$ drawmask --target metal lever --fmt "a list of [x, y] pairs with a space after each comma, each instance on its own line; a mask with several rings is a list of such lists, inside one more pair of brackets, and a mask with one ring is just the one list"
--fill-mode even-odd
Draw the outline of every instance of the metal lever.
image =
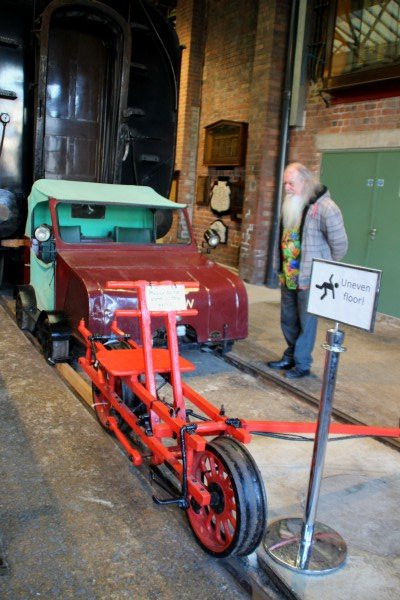
[[370, 231], [370, 239], [375, 239], [376, 232], [376, 228], [372, 228]]
[[153, 495], [152, 498], [157, 505], [164, 505], [177, 504], [179, 508], [186, 509], [189, 507], [189, 501], [187, 497], [187, 479], [188, 475], [187, 470], [187, 460], [185, 438], [185, 433], [191, 434], [196, 432], [197, 426], [195, 423], [184, 425], [180, 430], [180, 439], [182, 462], [182, 476], [181, 495], [176, 497], [172, 497], [168, 499], [160, 499]]

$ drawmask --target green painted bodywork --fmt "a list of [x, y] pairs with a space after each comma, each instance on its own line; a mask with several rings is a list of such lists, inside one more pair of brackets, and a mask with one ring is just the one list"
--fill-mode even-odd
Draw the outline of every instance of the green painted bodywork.
[[[82, 235], [89, 237], [106, 237], [112, 234], [114, 226], [128, 227], [133, 228], [153, 228], [153, 223], [154, 219], [152, 209], [148, 207], [127, 205], [120, 205], [106, 204], [104, 218], [100, 219], [94, 219], [76, 218], [71, 216], [72, 207], [72, 203], [59, 203], [57, 206], [57, 215], [59, 225], [66, 226], [72, 226], [79, 223]], [[34, 220], [36, 221], [36, 215]]]
[[[28, 214], [25, 233], [27, 237], [32, 238], [35, 228], [43, 224], [51, 225], [52, 221], [49, 206], [50, 197], [58, 200], [56, 210], [58, 226], [67, 227], [79, 225], [82, 238], [91, 239], [101, 239], [105, 242], [111, 241], [115, 227], [154, 230], [154, 209], [177, 210], [186, 206], [173, 202], [159, 195], [151, 188], [144, 186], [132, 186], [72, 181], [43, 179], [35, 182], [28, 200]], [[35, 252], [31, 247], [30, 256], [30, 282], [36, 293], [37, 306], [41, 310], [55, 310], [55, 283], [54, 262], [46, 263], [38, 258]], [[88, 205], [101, 205], [105, 207], [104, 217], [92, 219], [72, 216], [72, 207], [79, 204]]]
[[[151, 188], [146, 186], [141, 186], [110, 184], [61, 180], [41, 179], [34, 183], [28, 201], [28, 215], [25, 233], [30, 238], [34, 228], [43, 223], [50, 223], [50, 214], [48, 206], [49, 197], [59, 200], [73, 203], [96, 204], [109, 204], [122, 206], [130, 206], [175, 210], [187, 206], [173, 202], [160, 195]], [[32, 222], [32, 212], [34, 217]], [[123, 226], [127, 226], [126, 221]]]
[[55, 307], [55, 282], [54, 263], [52, 262], [47, 264], [37, 258], [35, 253], [31, 248], [30, 253], [30, 283], [35, 290], [37, 307], [41, 310], [52, 311]]

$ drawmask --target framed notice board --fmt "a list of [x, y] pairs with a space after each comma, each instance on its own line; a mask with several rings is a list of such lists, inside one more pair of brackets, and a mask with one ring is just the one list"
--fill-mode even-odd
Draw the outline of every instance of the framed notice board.
[[204, 164], [207, 166], [243, 166], [245, 163], [247, 136], [247, 123], [224, 120], [220, 120], [210, 125], [205, 127], [205, 137]]

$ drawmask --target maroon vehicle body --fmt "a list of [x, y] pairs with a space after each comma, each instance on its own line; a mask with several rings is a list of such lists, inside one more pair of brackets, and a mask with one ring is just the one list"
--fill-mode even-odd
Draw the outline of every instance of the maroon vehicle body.
[[[107, 194], [111, 188], [115, 194], [130, 194], [126, 186], [108, 186], [101, 184], [39, 180], [34, 185], [26, 229], [30, 250], [30, 277], [27, 272], [25, 285], [20, 287], [17, 298], [17, 321], [21, 327], [35, 331], [47, 349], [60, 340], [66, 341], [68, 335], [79, 339], [78, 327], [80, 320], [84, 319], [87, 327], [96, 335], [109, 336], [115, 309], [135, 308], [137, 299], [132, 291], [107, 289], [107, 281], [191, 281], [199, 283], [199, 291], [186, 290], [187, 308], [197, 309], [197, 316], [184, 317], [178, 324], [178, 334], [182, 341], [211, 345], [223, 345], [225, 351], [234, 340], [246, 338], [248, 331], [248, 315], [247, 294], [243, 282], [234, 273], [210, 260], [209, 254], [199, 253], [186, 208], [158, 196], [153, 190], [131, 186], [140, 199], [136, 206], [127, 198], [120, 204], [107, 202]], [[151, 241], [147, 243], [116, 238], [117, 230], [130, 228], [112, 226], [115, 221], [107, 221], [110, 214], [119, 214], [119, 225], [125, 225], [124, 215], [131, 210], [147, 221], [142, 227], [153, 226]], [[88, 216], [80, 220], [73, 213], [75, 206], [87, 208], [102, 208], [107, 216], [91, 222]], [[140, 342], [136, 320], [120, 321], [121, 327]], [[153, 333], [156, 342], [165, 339], [162, 320], [153, 319]], [[164, 232], [160, 233], [158, 217], [160, 212], [173, 214]], [[37, 230], [46, 227], [50, 238], [42, 243], [37, 235]], [[78, 230], [78, 240], [68, 238], [63, 230]], [[64, 196], [55, 197], [51, 191], [61, 187]], [[79, 200], [80, 204], [74, 204], [87, 192], [91, 200]], [[93, 190], [101, 192], [100, 198], [92, 198]], [[142, 195], [150, 199], [147, 206], [142, 199]], [[49, 348], [49, 356], [57, 355]], [[70, 199], [71, 190], [77, 196]], [[161, 203], [162, 209], [157, 208], [157, 202]], [[96, 226], [103, 231], [97, 234]]]
[[[137, 305], [132, 292], [108, 290], [106, 284], [109, 280], [128, 281], [142, 280], [153, 281], [197, 281], [200, 285], [199, 291], [187, 294], [187, 307], [198, 309], [197, 317], [187, 317], [181, 324], [190, 326], [195, 332], [199, 343], [217, 343], [226, 340], [235, 340], [245, 338], [248, 332], [247, 297], [243, 282], [234, 274], [210, 260], [207, 256], [199, 253], [194, 243], [188, 248], [139, 247], [118, 249], [101, 246], [82, 249], [80, 245], [64, 244], [59, 240], [56, 270], [56, 309], [64, 312], [69, 318], [75, 333], [81, 317], [84, 318], [89, 329], [99, 335], [108, 335], [114, 311], [118, 308], [132, 308]], [[138, 338], [138, 332], [130, 330], [135, 319], [120, 323], [123, 329]], [[162, 322], [154, 319], [154, 332]]]

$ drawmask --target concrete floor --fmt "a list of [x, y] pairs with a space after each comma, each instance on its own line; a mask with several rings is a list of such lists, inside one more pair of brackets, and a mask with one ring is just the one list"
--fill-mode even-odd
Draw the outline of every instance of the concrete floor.
[[[325, 466], [317, 519], [338, 531], [348, 544], [348, 560], [344, 568], [330, 575], [316, 576], [300, 575], [280, 566], [268, 557], [262, 547], [259, 551], [259, 558], [264, 561], [302, 598], [362, 599], [394, 599], [399, 597], [400, 569], [400, 543], [398, 539], [400, 520], [397, 505], [397, 496], [400, 491], [400, 454], [371, 438], [328, 443]], [[400, 320], [378, 314], [374, 333], [367, 333], [344, 325], [346, 353], [341, 356], [333, 406], [364, 423], [398, 428], [400, 414], [399, 397], [400, 369]], [[305, 443], [268, 440], [268, 452], [262, 449], [266, 441], [257, 439], [251, 445], [251, 449], [262, 471], [269, 490], [269, 522], [278, 518], [303, 516], [312, 448]], [[238, 362], [253, 365], [259, 373], [273, 373], [266, 365], [266, 361], [279, 358], [285, 347], [279, 324], [279, 292], [262, 287], [247, 286], [250, 305], [250, 329], [248, 339], [235, 344], [232, 354]], [[321, 346], [331, 322], [320, 318], [314, 355], [313, 376], [294, 382], [293, 387], [319, 399], [323, 372], [325, 353]], [[282, 393], [278, 409], [274, 400], [269, 400], [264, 419], [287, 419], [287, 404]], [[297, 412], [298, 405], [289, 407], [293, 420], [306, 420], [307, 416]], [[275, 376], [283, 378], [283, 374], [274, 372]]]
[[[248, 597], [218, 561], [209, 558], [195, 543], [181, 511], [174, 508], [159, 508], [153, 505], [146, 469], [133, 469], [113, 439], [102, 431], [88, 410], [80, 403], [1, 309], [2, 335], [0, 339], [0, 458], [3, 491], [0, 497], [0, 537], [10, 569], [9, 574], [0, 578], [0, 597], [9, 600], [34, 597], [55, 598], [175, 598], [237, 598]], [[260, 566], [267, 562], [298, 597], [306, 599], [397, 599], [400, 580], [400, 555], [398, 498], [400, 493], [400, 454], [376, 441], [367, 439], [329, 443], [318, 511], [318, 520], [336, 529], [348, 543], [347, 565], [333, 574], [313, 577], [294, 573], [268, 559], [262, 546], [257, 553]], [[341, 401], [352, 410], [358, 406], [362, 416], [371, 414], [376, 424], [398, 425], [391, 420], [396, 412], [398, 372], [387, 378], [386, 367], [399, 351], [399, 329], [386, 322], [374, 335], [347, 330], [345, 344], [350, 349], [341, 362], [335, 403]], [[190, 378], [190, 385], [217, 405], [224, 403], [228, 415], [254, 419], [315, 420], [316, 410], [273, 386], [260, 386], [254, 379], [204, 354], [193, 356], [201, 368]], [[269, 522], [278, 518], [303, 516], [313, 444], [255, 437], [249, 447], [263, 475], [269, 502]], [[255, 297], [250, 287], [251, 315], [250, 338], [234, 346], [235, 353], [265, 369], [265, 361], [280, 355], [283, 346], [279, 331], [277, 294], [264, 296], [266, 288], [257, 288]], [[301, 385], [318, 390], [324, 352], [315, 350], [314, 378], [303, 380]], [[324, 338], [325, 323], [321, 323], [319, 337]], [[373, 356], [372, 366], [364, 357]]]
[[9, 569], [8, 574], [0, 577], [0, 598], [14, 600], [40, 597], [47, 599], [159, 599], [193, 598], [198, 594], [205, 598], [248, 598], [247, 594], [219, 563], [204, 553], [196, 544], [188, 526], [183, 512], [175, 508], [160, 508], [153, 503], [147, 468], [133, 468], [112, 437], [103, 431], [93, 416], [67, 388], [52, 367], [48, 365], [0, 306], [2, 330], [0, 342], [0, 475], [2, 483], [0, 494], [0, 541]]
[[[258, 552], [261, 563], [266, 562], [294, 591], [299, 597], [308, 600], [352, 600], [394, 600], [399, 597], [400, 575], [400, 514], [398, 510], [398, 499], [400, 492], [400, 454], [376, 441], [368, 439], [329, 442], [318, 509], [318, 520], [339, 532], [348, 545], [348, 558], [345, 567], [328, 575], [313, 576], [299, 575], [278, 565], [268, 557], [261, 546]], [[267, 491], [269, 509], [268, 522], [287, 517], [302, 517], [304, 513], [312, 450], [312, 443], [276, 440], [254, 436], [249, 448], [261, 470]], [[211, 382], [206, 378], [196, 379], [196, 389], [216, 403], [225, 389], [230, 391], [226, 406], [229, 415], [258, 419], [287, 420], [312, 420], [316, 416], [314, 411], [295, 400], [288, 394], [256, 385], [249, 375], [228, 373], [219, 377], [217, 382]]]
[[[393, 427], [398, 427], [400, 415], [399, 397], [400, 371], [400, 319], [385, 316], [378, 313], [374, 332], [370, 333], [345, 325], [340, 327], [345, 332], [344, 345], [347, 351], [340, 356], [334, 404], [335, 408], [366, 424]], [[283, 373], [270, 370], [265, 362], [280, 358], [286, 346], [280, 328], [280, 294], [278, 290], [273, 290], [260, 286], [247, 285], [250, 307], [250, 325], [248, 338], [235, 344], [232, 354], [240, 360], [253, 365], [262, 372], [268, 373], [283, 379]], [[319, 400], [324, 366], [325, 352], [322, 347], [328, 329], [335, 324], [325, 319], [319, 319], [317, 338], [313, 355], [314, 359], [311, 376], [291, 383], [294, 388], [304, 391]]]

